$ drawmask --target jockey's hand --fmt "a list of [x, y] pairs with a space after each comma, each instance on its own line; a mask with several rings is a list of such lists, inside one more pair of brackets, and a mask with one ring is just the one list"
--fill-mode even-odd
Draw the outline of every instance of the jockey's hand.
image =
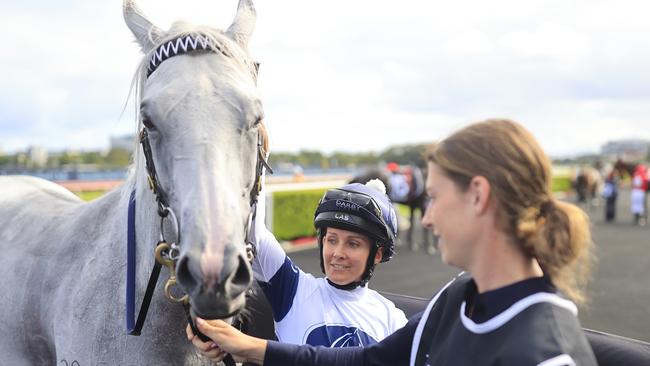
[[[196, 324], [201, 332], [213, 340], [220, 350], [230, 353], [235, 359], [259, 364], [263, 363], [265, 353], [267, 344], [266, 340], [253, 337], [244, 334], [229, 324], [221, 320], [205, 320], [197, 317]], [[211, 343], [209, 342], [202, 342], [196, 337], [199, 343]], [[198, 345], [192, 341], [195, 346]]]
[[211, 340], [204, 342], [197, 336], [193, 332], [189, 324], [188, 324], [186, 328], [186, 332], [188, 340], [197, 348], [202, 355], [211, 360], [218, 363], [222, 361], [226, 357], [227, 353], [218, 347], [216, 343]]

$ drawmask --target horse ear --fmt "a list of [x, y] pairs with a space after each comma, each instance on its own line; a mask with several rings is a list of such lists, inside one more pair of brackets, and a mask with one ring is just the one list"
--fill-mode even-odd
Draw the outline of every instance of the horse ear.
[[140, 45], [143, 52], [146, 53], [155, 47], [157, 40], [162, 36], [162, 31], [148, 20], [137, 6], [134, 0], [123, 0], [123, 12], [126, 24], [132, 32]]
[[248, 41], [255, 27], [256, 15], [252, 0], [240, 0], [235, 18], [233, 22], [226, 32], [228, 36], [239, 44], [243, 49], [247, 49]]

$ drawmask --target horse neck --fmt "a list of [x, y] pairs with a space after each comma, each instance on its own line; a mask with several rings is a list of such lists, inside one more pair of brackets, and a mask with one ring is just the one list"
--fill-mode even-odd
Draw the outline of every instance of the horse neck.
[[636, 169], [636, 164], [622, 161], [618, 161], [614, 166], [614, 170], [615, 168], [622, 177], [625, 173], [629, 175], [630, 177], [634, 175], [635, 167]]
[[625, 165], [624, 165], [630, 177], [634, 176], [634, 175], [636, 171], [637, 164], [633, 163], [625, 163]]

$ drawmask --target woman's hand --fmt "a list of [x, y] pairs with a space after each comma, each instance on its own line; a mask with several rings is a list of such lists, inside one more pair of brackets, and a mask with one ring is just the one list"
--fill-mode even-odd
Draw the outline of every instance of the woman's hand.
[[188, 325], [187, 331], [188, 337], [197, 348], [207, 357], [216, 361], [220, 361], [225, 357], [226, 353], [230, 353], [235, 359], [253, 363], [262, 364], [267, 344], [266, 340], [261, 339], [249, 336], [242, 333], [227, 323], [221, 320], [205, 320], [197, 317], [196, 324], [199, 330], [214, 341], [203, 342], [193, 334]]
[[197, 348], [202, 355], [217, 363], [223, 360], [227, 353], [218, 347], [217, 344], [210, 340], [204, 342], [197, 336], [193, 332], [189, 324], [188, 324], [186, 328], [186, 332], [188, 340]]

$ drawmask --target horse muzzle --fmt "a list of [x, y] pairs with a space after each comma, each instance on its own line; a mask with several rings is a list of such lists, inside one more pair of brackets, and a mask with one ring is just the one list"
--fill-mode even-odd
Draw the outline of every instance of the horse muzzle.
[[[220, 260], [215, 260], [212, 256], [206, 261], [206, 253], [196, 254], [189, 252], [180, 257], [177, 267], [177, 277], [180, 285], [190, 297], [191, 308], [194, 315], [207, 319], [221, 319], [235, 316], [245, 305], [246, 292], [252, 283], [252, 269], [244, 254], [230, 251], [234, 255], [226, 255]], [[212, 268], [207, 268], [213, 266], [218, 267], [216, 271]]]

